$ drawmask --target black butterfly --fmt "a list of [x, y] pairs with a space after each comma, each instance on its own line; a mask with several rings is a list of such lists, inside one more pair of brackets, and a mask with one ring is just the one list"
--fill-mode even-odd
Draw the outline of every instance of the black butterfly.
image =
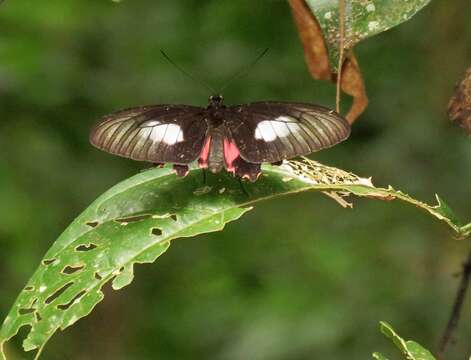
[[224, 169], [240, 177], [254, 181], [260, 176], [262, 163], [279, 163], [283, 160], [311, 153], [334, 145], [346, 139], [350, 133], [350, 127], [347, 121], [334, 111], [317, 105], [304, 103], [268, 101], [232, 106], [223, 106], [223, 96], [210, 96], [208, 106], [204, 108], [185, 105], [161, 105], [138, 107], [116, 112], [104, 117], [91, 133], [90, 140], [93, 145], [107, 152], [136, 160], [146, 161], [158, 164], [172, 163], [177, 174], [184, 177], [188, 172], [188, 163], [198, 160], [200, 168], [208, 168], [213, 174]]

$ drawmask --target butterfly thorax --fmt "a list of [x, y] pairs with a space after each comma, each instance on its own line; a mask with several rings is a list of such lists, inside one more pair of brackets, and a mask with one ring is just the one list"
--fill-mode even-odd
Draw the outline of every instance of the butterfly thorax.
[[223, 103], [223, 97], [220, 95], [216, 95], [209, 98], [209, 103], [206, 109], [206, 115], [205, 117], [209, 127], [209, 131], [212, 128], [217, 128], [221, 126], [223, 122], [223, 118], [224, 111], [226, 107]]
[[226, 107], [223, 105], [223, 101], [224, 99], [222, 95], [213, 95], [209, 97], [209, 100], [208, 109], [213, 108]]

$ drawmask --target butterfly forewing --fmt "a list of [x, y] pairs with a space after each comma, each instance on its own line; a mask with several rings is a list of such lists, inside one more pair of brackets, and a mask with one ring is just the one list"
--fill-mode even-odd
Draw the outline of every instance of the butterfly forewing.
[[275, 162], [301, 155], [305, 155], [334, 145], [346, 139], [350, 133], [350, 126], [340, 115], [329, 109], [315, 105], [302, 103], [280, 102], [257, 102], [252, 104], [228, 107], [224, 115], [225, 122], [244, 160], [255, 163], [270, 162]]
[[207, 125], [204, 119], [204, 108], [182, 105], [158, 105], [133, 108], [116, 112], [104, 117], [92, 131], [90, 138], [91, 143], [98, 148], [110, 153], [133, 159], [158, 163], [168, 162], [178, 164], [187, 164], [197, 159], [202, 149], [207, 129]]

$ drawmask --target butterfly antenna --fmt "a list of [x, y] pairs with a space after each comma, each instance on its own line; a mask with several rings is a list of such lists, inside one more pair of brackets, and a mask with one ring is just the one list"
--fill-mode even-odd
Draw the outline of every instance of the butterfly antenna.
[[257, 58], [247, 65], [240, 70], [235, 74], [227, 81], [225, 85], [224, 85], [220, 88], [219, 93], [220, 93], [225, 89], [233, 82], [243, 76], [247, 75], [247, 74], [252, 68], [254, 66], [265, 56], [269, 49], [270, 48], [265, 48], [257, 57]]
[[194, 76], [175, 63], [162, 49], [160, 51], [164, 58], [178, 70], [190, 79], [196, 82], [210, 90], [212, 94], [216, 94], [216, 93], [215, 89], [208, 84], [202, 80]]

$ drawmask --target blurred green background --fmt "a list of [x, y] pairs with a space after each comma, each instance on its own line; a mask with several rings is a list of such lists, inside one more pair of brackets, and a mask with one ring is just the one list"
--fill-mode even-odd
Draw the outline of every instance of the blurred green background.
[[[448, 229], [418, 210], [399, 203], [356, 199], [354, 210], [346, 210], [319, 194], [304, 193], [259, 204], [254, 211], [221, 232], [179, 241], [152, 266], [137, 266], [135, 283], [119, 292], [107, 291], [107, 296], [92, 315], [52, 339], [45, 351], [44, 359], [324, 359], [369, 359], [373, 350], [398, 355], [378, 331], [378, 320], [390, 321], [401, 334], [434, 349], [447, 320], [457, 283], [456, 273], [467, 250], [467, 244], [452, 240]], [[233, 84], [224, 94], [228, 104], [270, 99], [304, 101], [334, 106], [334, 86], [312, 80], [305, 65], [301, 46], [286, 1], [195, 1], [127, 0], [117, 4], [106, 0], [50, 0], [46, 1], [7, 1], [0, 6], [0, 318], [5, 316], [14, 299], [56, 237], [97, 196], [116, 183], [148, 166], [99, 152], [88, 144], [88, 131], [95, 120], [103, 114], [129, 106], [158, 103], [185, 103], [204, 106], [210, 93], [175, 70], [158, 52], [163, 47], [179, 64], [217, 87], [267, 46], [270, 53], [246, 77]], [[390, 184], [432, 203], [437, 192], [466, 220], [471, 220], [471, 141], [446, 120], [446, 106], [454, 85], [471, 61], [471, 33], [469, 1], [435, 0], [409, 22], [360, 44], [356, 49], [370, 97], [370, 107], [356, 123], [350, 140], [312, 158], [373, 178], [377, 185]], [[449, 359], [464, 359], [471, 354], [471, 299], [467, 299], [456, 343], [451, 346]], [[18, 338], [8, 349], [13, 359], [32, 358], [20, 353]]]

